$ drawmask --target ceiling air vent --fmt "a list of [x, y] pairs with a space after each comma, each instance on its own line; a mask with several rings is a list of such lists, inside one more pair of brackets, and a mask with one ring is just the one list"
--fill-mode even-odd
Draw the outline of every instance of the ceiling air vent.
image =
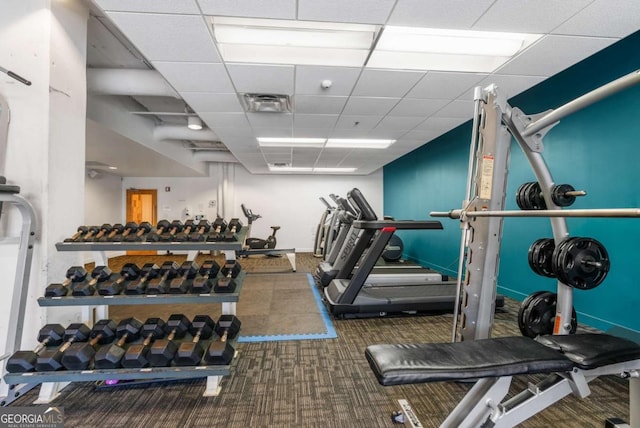
[[273, 94], [264, 94], [246, 93], [241, 96], [246, 112], [257, 112], [280, 113], [291, 113], [291, 101], [289, 95]]

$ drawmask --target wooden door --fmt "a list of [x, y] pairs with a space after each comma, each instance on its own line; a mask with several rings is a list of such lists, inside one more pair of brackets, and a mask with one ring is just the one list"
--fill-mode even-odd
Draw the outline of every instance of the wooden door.
[[[151, 223], [154, 227], [157, 223], [157, 189], [127, 189], [126, 194], [126, 222], [132, 221], [138, 223], [145, 221]], [[127, 251], [127, 255], [155, 255], [158, 251]]]

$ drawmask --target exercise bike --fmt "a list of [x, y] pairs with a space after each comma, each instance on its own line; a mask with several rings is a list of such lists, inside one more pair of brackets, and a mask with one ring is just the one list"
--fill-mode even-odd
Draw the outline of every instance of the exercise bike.
[[241, 204], [242, 209], [244, 214], [247, 218], [248, 222], [247, 237], [245, 241], [245, 245], [248, 249], [252, 250], [261, 249], [275, 249], [277, 242], [276, 237], [276, 233], [280, 228], [280, 226], [271, 226], [272, 232], [270, 236], [265, 239], [256, 238], [250, 236], [251, 232], [252, 223], [257, 219], [261, 218], [261, 215], [255, 214], [243, 204]]

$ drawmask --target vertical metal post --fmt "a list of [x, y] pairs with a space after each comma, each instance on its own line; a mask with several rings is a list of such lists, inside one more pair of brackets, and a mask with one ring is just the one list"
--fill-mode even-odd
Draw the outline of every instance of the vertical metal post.
[[[462, 323], [461, 340], [490, 338], [494, 314], [503, 219], [498, 217], [490, 218], [469, 218], [461, 219], [468, 224], [469, 243], [467, 247], [465, 280], [463, 288], [464, 298], [462, 304]], [[480, 140], [475, 158], [475, 175], [472, 193], [474, 197], [468, 205], [466, 210], [502, 210], [504, 206], [505, 194], [510, 152], [511, 136], [501, 122], [503, 111], [494, 88], [490, 87], [486, 94], [486, 102], [483, 106], [483, 119], [479, 125]]]

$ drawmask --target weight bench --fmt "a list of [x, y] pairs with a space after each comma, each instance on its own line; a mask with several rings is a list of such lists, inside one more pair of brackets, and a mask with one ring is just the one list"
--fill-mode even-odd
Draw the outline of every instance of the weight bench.
[[[605, 334], [581, 334], [573, 335], [541, 336], [534, 340], [526, 337], [506, 337], [454, 343], [410, 344], [391, 344], [371, 345], [365, 350], [365, 355], [380, 384], [385, 386], [444, 381], [478, 381], [440, 426], [445, 427], [512, 427], [525, 420], [571, 393], [583, 398], [591, 394], [587, 383], [601, 375], [615, 375], [630, 379], [631, 427], [640, 428], [640, 409], [634, 409], [640, 402], [640, 345], [632, 341]], [[543, 380], [504, 402], [514, 375], [549, 374]]]

